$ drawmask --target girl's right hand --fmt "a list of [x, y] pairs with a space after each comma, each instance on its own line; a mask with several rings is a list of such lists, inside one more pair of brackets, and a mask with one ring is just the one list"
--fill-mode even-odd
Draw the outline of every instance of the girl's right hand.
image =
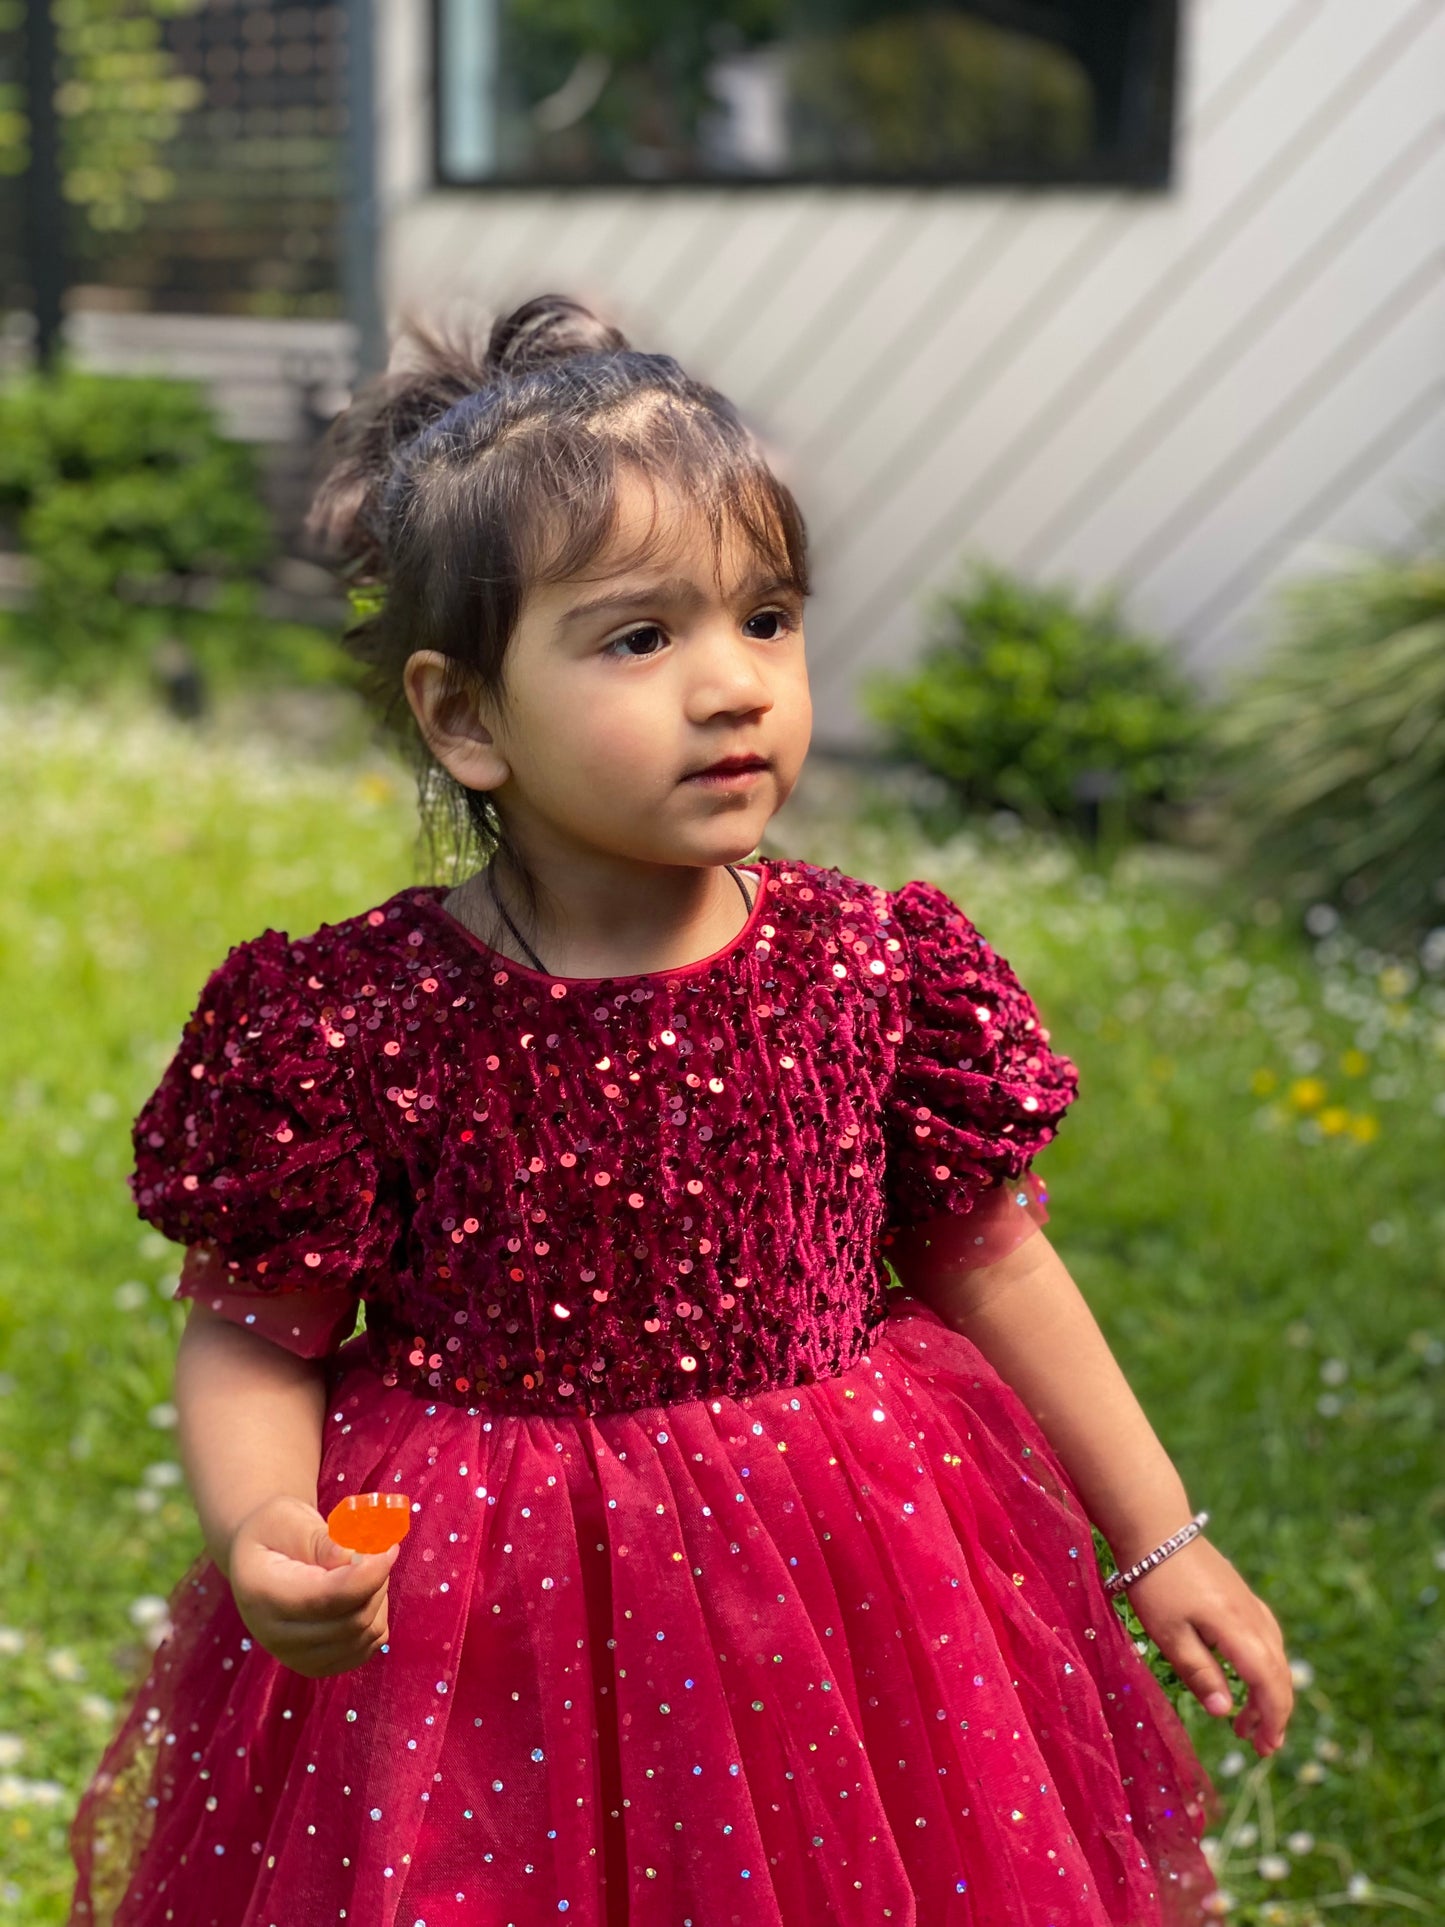
[[228, 1559], [230, 1584], [242, 1621], [261, 1646], [289, 1668], [309, 1678], [327, 1677], [362, 1666], [388, 1638], [388, 1580], [400, 1547], [369, 1555], [356, 1554], [332, 1541], [321, 1513], [297, 1497], [279, 1496], [266, 1500], [243, 1519], [232, 1537]]

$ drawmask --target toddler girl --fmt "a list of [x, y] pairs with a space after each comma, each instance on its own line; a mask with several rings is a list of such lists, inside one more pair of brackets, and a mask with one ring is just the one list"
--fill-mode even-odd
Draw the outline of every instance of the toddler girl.
[[[1079, 1082], [1014, 973], [943, 890], [919, 880], [892, 891], [803, 860], [749, 859], [798, 778], [811, 727], [801, 614], [809, 583], [800, 510], [731, 404], [560, 295], [498, 319], [481, 351], [413, 325], [413, 361], [369, 382], [337, 424], [312, 526], [371, 606], [349, 635], [389, 716], [415, 728], [428, 820], [452, 806], [484, 859], [458, 886], [414, 885], [304, 937], [266, 928], [215, 969], [134, 1132], [138, 1211], [186, 1248], [178, 1296], [191, 1301], [175, 1377], [180, 1447], [207, 1548], [172, 1598], [172, 1627], [81, 1805], [73, 1923], [197, 1927], [757, 1927], [1194, 1927], [1216, 1892], [1198, 1843], [1217, 1799], [1174, 1710], [1127, 1634], [1096, 1562], [1090, 1522], [1106, 1537], [1148, 1631], [1210, 1711], [1232, 1711], [1221, 1654], [1249, 1687], [1234, 1728], [1264, 1755], [1280, 1745], [1292, 1696], [1277, 1622], [1216, 1549], [1051, 1244], [1033, 1158], [1054, 1136]], [[364, 1491], [407, 1495], [410, 1534], [387, 1554], [348, 1555], [326, 1531], [331, 1507]]]

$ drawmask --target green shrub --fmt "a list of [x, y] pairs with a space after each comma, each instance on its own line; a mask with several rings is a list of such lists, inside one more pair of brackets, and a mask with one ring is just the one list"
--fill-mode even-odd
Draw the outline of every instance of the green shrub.
[[293, 657], [300, 679], [313, 681], [336, 673], [341, 651], [318, 630], [268, 623], [259, 611], [258, 576], [274, 547], [253, 449], [224, 436], [200, 385], [161, 377], [96, 374], [63, 367], [52, 375], [28, 374], [0, 388], [0, 526], [30, 558], [36, 576], [33, 602], [3, 622], [10, 653], [40, 678], [87, 685], [144, 670], [153, 647], [165, 638], [179, 639], [213, 675], [234, 666], [281, 670]]
[[1440, 522], [1418, 557], [1360, 555], [1339, 571], [1286, 585], [1276, 602], [1278, 633], [1263, 666], [1238, 677], [1216, 713], [1214, 728], [1244, 871], [1289, 902], [1330, 901], [1359, 938], [1381, 945], [1408, 947], [1445, 918], [1445, 559]]
[[906, 673], [875, 671], [861, 679], [863, 705], [888, 731], [890, 748], [941, 778], [962, 813], [1007, 807], [1035, 828], [1077, 823], [1091, 798], [1100, 802], [1100, 824], [1110, 841], [1163, 830], [1170, 810], [1188, 800], [1197, 772], [1204, 725], [1197, 694], [1164, 649], [1126, 629], [1112, 594], [1084, 604], [1067, 591], [1026, 584], [997, 568], [977, 564], [965, 588], [936, 597], [930, 617], [930, 636], [917, 667]]

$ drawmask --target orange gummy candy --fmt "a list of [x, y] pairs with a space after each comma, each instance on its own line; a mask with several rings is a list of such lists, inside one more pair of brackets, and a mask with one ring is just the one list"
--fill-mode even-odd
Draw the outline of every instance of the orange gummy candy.
[[327, 1527], [330, 1538], [347, 1549], [369, 1554], [385, 1551], [406, 1536], [410, 1522], [410, 1501], [407, 1495], [395, 1492], [369, 1492], [344, 1497], [328, 1516]]

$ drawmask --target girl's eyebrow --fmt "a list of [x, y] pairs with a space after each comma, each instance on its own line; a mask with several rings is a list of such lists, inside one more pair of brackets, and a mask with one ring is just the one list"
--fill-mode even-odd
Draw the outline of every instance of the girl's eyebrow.
[[[688, 578], [677, 577], [601, 596], [573, 605], [559, 620], [556, 626], [559, 633], [582, 619], [613, 610], [621, 610], [649, 602], [669, 601], [694, 606], [704, 599], [694, 583]], [[738, 592], [740, 600], [791, 588], [792, 584], [782, 577], [768, 573], [758, 573], [744, 582]]]

